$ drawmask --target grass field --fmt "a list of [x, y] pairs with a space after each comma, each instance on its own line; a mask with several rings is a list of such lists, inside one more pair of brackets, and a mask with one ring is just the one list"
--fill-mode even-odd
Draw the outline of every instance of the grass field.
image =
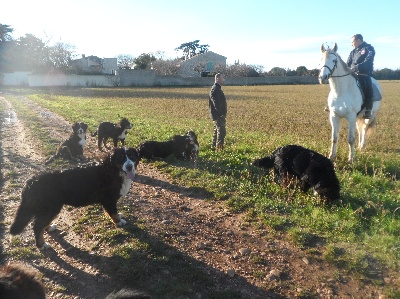
[[[356, 151], [355, 164], [347, 164], [347, 124], [343, 121], [340, 135], [338, 155], [335, 166], [341, 185], [341, 201], [331, 204], [324, 204], [311, 194], [301, 194], [298, 189], [284, 189], [273, 183], [272, 174], [267, 174], [249, 165], [253, 160], [268, 154], [277, 147], [287, 144], [298, 144], [315, 150], [325, 155], [329, 152], [331, 131], [327, 113], [323, 111], [329, 90], [329, 85], [261, 86], [225, 86], [223, 89], [228, 100], [226, 151], [217, 154], [209, 149], [213, 127], [208, 115], [208, 87], [196, 88], [106, 88], [15, 90], [24, 93], [32, 100], [56, 112], [72, 122], [83, 121], [89, 125], [90, 131], [94, 131], [100, 121], [118, 122], [119, 115], [127, 117], [134, 125], [126, 140], [127, 144], [134, 147], [146, 140], [165, 140], [175, 134], [182, 134], [191, 128], [198, 134], [200, 146], [200, 158], [196, 165], [171, 159], [155, 163], [160, 170], [170, 173], [179, 184], [206, 189], [210, 195], [210, 199], [223, 200], [234, 210], [247, 212], [257, 225], [265, 226], [272, 234], [279, 234], [305, 250], [312, 252], [316, 243], [323, 244], [323, 252], [319, 252], [323, 258], [360, 275], [371, 276], [384, 268], [399, 271], [400, 267], [400, 178], [399, 145], [400, 120], [399, 81], [382, 81], [383, 98], [377, 126], [367, 142], [367, 148], [364, 152]], [[56, 144], [47, 147], [47, 154], [54, 152]]]

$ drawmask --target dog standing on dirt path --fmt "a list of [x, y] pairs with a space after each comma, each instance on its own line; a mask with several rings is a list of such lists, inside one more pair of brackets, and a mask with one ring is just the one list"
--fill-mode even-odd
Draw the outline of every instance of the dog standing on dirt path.
[[126, 221], [117, 213], [117, 202], [120, 197], [126, 195], [129, 191], [136, 172], [136, 168], [139, 162], [139, 157], [136, 149], [130, 148], [117, 148], [108, 154], [105, 160], [98, 164], [93, 163], [62, 171], [47, 172], [34, 177], [27, 181], [22, 191], [22, 200], [10, 229], [12, 235], [20, 234], [32, 219], [34, 219], [33, 229], [37, 248], [44, 249], [50, 247], [44, 240], [43, 235], [45, 231], [53, 231], [56, 226], [50, 224], [59, 213], [64, 205], [69, 205], [75, 207], [81, 207], [93, 204], [101, 204], [106, 212], [117, 226], [125, 225]]
[[50, 163], [59, 157], [63, 157], [70, 160], [77, 161], [84, 160], [85, 158], [83, 154], [83, 148], [86, 144], [86, 132], [88, 127], [86, 123], [81, 122], [77, 122], [72, 125], [73, 132], [69, 138], [60, 144], [56, 152], [56, 154], [49, 158], [45, 163], [46, 165]]
[[127, 118], [122, 118], [119, 124], [114, 124], [110, 122], [103, 122], [99, 124], [98, 129], [90, 136], [94, 137], [98, 134], [98, 149], [102, 152], [102, 143], [106, 149], [110, 149], [106, 144], [109, 137], [113, 140], [114, 147], [118, 147], [117, 146], [119, 139], [124, 147], [125, 143], [125, 140], [128, 130], [132, 128], [132, 124], [128, 120]]
[[326, 157], [316, 152], [298, 145], [287, 145], [282, 147], [277, 148], [270, 156], [255, 160], [252, 165], [266, 169], [274, 168], [274, 172], [278, 176], [280, 184], [285, 187], [288, 185], [293, 178], [297, 178], [299, 181], [300, 188], [303, 192], [307, 192], [311, 187], [322, 199], [335, 200], [340, 198], [340, 185], [335, 173], [334, 167], [331, 161]]

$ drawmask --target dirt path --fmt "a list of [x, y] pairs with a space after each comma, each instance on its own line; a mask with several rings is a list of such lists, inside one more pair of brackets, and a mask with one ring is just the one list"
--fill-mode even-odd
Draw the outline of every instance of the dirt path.
[[[172, 183], [171, 179], [148, 164], [141, 163], [138, 168], [138, 177], [129, 194], [120, 200], [121, 204], [130, 205], [132, 213], [129, 218], [138, 220], [145, 226], [150, 235], [184, 256], [188, 263], [196, 263], [198, 271], [203, 271], [213, 278], [214, 284], [206, 287], [234, 290], [241, 294], [240, 298], [297, 298], [308, 294], [318, 298], [378, 298], [379, 291], [370, 285], [363, 285], [359, 282], [343, 275], [337, 279], [338, 270], [286, 243], [262, 228], [257, 229], [249, 224], [242, 215], [231, 213], [222, 203], [206, 201], [203, 195]], [[99, 251], [93, 252], [90, 245], [78, 234], [71, 229], [71, 224], [82, 214], [82, 209], [69, 210], [64, 208], [56, 221], [59, 229], [56, 233], [46, 237], [53, 249], [40, 252], [35, 248], [31, 227], [27, 228], [19, 238], [19, 244], [10, 241], [8, 229], [20, 200], [19, 196], [24, 183], [31, 175], [45, 170], [43, 163], [45, 158], [40, 155], [40, 145], [34, 140], [6, 97], [0, 97], [0, 105], [6, 108], [1, 118], [1, 164], [2, 192], [0, 196], [2, 224], [0, 231], [1, 240], [0, 249], [1, 262], [4, 262], [4, 253], [18, 245], [21, 249], [21, 256], [30, 253], [29, 264], [42, 272], [48, 298], [104, 298], [107, 294], [124, 286], [113, 274], [110, 250], [106, 246]], [[59, 116], [38, 106], [24, 98], [19, 99], [39, 115], [50, 135], [61, 140], [69, 135], [70, 124]], [[92, 158], [98, 154], [95, 140], [88, 139], [87, 156]], [[187, 298], [205, 299], [208, 291], [204, 288], [204, 293], [197, 291]]]

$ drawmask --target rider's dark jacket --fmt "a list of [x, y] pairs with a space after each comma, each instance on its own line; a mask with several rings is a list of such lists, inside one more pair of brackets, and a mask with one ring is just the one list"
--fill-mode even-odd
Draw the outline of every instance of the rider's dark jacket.
[[355, 68], [358, 72], [360, 74], [372, 76], [373, 70], [373, 64], [374, 60], [375, 52], [374, 48], [369, 44], [364, 41], [360, 46], [356, 48], [351, 51], [347, 61], [347, 65], [351, 68]]

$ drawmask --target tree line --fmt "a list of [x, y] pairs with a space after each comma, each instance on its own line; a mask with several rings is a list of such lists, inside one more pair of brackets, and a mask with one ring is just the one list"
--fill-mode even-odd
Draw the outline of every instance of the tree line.
[[[10, 25], [0, 24], [0, 72], [30, 71], [36, 73], [55, 73], [78, 74], [87, 73], [87, 71], [80, 70], [78, 66], [74, 66], [71, 62], [76, 59], [75, 46], [61, 42], [57, 42], [51, 45], [51, 39], [47, 40], [40, 39], [31, 34], [27, 34], [16, 39], [12, 37], [13, 28]], [[165, 52], [159, 51], [152, 53], [143, 53], [136, 57], [130, 54], [121, 54], [116, 57], [119, 69], [149, 69], [153, 70], [160, 75], [173, 75], [178, 74], [180, 62], [196, 55], [202, 54], [208, 52], [209, 44], [200, 44], [198, 39], [191, 42], [186, 42], [175, 48], [176, 52], [181, 55], [173, 59], [165, 59]], [[263, 65], [251, 65], [234, 61], [234, 64], [222, 65], [218, 65], [214, 66], [214, 73], [209, 73], [208, 76], [212, 76], [215, 72], [221, 72], [227, 77], [249, 77], [272, 76], [317, 76], [320, 69], [313, 69], [309, 70], [304, 66], [300, 66], [295, 69], [287, 69], [279, 67], [273, 67], [268, 71], [264, 71]], [[396, 80], [400, 79], [400, 69], [394, 70], [385, 68], [380, 70], [375, 70], [373, 75], [376, 79], [383, 80]], [[193, 68], [200, 73], [205, 69], [205, 65], [201, 63]]]

